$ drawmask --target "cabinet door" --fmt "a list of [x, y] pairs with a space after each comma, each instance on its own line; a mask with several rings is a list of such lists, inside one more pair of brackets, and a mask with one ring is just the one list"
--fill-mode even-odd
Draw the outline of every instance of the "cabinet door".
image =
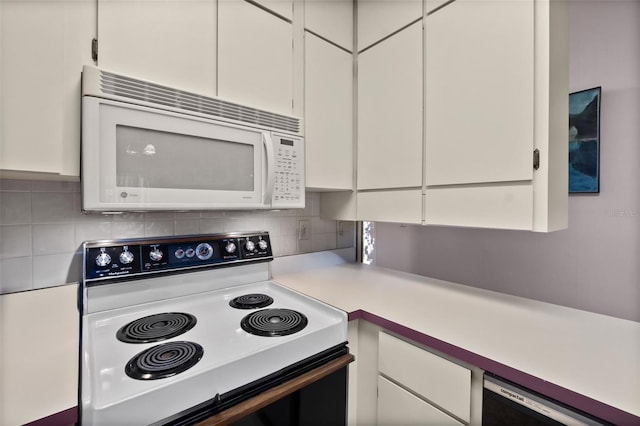
[[[259, 4], [272, 11], [290, 20], [293, 19], [293, 0], [253, 0], [258, 4]], [[231, 1], [229, 0], [219, 0], [222, 1]]]
[[353, 55], [342, 50], [309, 33], [305, 33], [305, 129], [306, 167], [306, 184], [308, 188], [353, 190], [353, 105], [352, 101], [353, 77]]
[[69, 0], [52, 2], [0, 1], [1, 74], [0, 78], [1, 98], [0, 168], [4, 177], [21, 177], [11, 173], [33, 172], [54, 174], [37, 176], [40, 178], [77, 178], [79, 174], [80, 132], [80, 86], [82, 65], [92, 63], [90, 46], [96, 30], [95, 18], [96, 6], [92, 0]]
[[533, 175], [534, 75], [534, 17], [533, 0], [482, 2], [474, 0], [458, 0], [426, 17], [425, 25], [426, 90], [425, 147], [426, 186], [496, 182], [530, 181]]
[[134, 0], [130, 1], [114, 0], [98, 0], [98, 35], [99, 47], [98, 66], [115, 72], [206, 95], [216, 95], [216, 0], [183, 1], [179, 0], [151, 1]]
[[358, 189], [373, 189], [418, 187], [422, 185], [422, 43], [422, 22], [418, 22], [358, 55]]
[[434, 407], [428, 403], [381, 376], [378, 377], [378, 415], [377, 424], [382, 425], [452, 425], [459, 426], [463, 424]]
[[357, 0], [357, 34], [358, 32], [357, 50], [360, 51], [388, 36], [414, 21], [421, 18], [423, 14], [422, 0]]
[[291, 115], [293, 98], [293, 36], [291, 24], [247, 2], [223, 0], [219, 2], [218, 19], [219, 32], [218, 57], [219, 65], [218, 69], [219, 95], [225, 99], [280, 113]]
[[305, 18], [304, 27], [309, 30], [329, 40], [350, 51], [354, 49], [353, 30], [353, 8], [354, 2], [350, 0], [305, 0], [305, 7], [304, 14]]

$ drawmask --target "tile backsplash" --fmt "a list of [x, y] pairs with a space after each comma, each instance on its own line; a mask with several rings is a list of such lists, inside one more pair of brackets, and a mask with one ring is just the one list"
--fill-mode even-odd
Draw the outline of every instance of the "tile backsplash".
[[[9, 293], [50, 287], [78, 281], [80, 277], [81, 254], [80, 250], [82, 242], [86, 240], [132, 238], [150, 236], [182, 235], [264, 230], [269, 231], [275, 256], [283, 256], [355, 246], [355, 223], [342, 221], [338, 230], [338, 222], [319, 218], [320, 198], [318, 193], [306, 193], [306, 209], [274, 211], [211, 211], [168, 213], [126, 213], [118, 215], [86, 214], [81, 211], [80, 183], [66, 182], [14, 180], [0, 180], [0, 293]], [[298, 240], [299, 220], [308, 220], [310, 227], [309, 239]]]

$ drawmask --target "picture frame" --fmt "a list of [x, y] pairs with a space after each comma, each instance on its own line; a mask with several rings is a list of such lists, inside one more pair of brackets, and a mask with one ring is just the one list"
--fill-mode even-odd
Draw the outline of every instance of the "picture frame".
[[600, 121], [601, 99], [601, 86], [570, 93], [569, 98], [569, 193], [600, 193]]

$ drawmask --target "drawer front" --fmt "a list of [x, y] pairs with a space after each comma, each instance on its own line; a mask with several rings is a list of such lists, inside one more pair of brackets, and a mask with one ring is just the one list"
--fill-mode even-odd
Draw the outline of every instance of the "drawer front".
[[379, 332], [379, 372], [464, 421], [468, 423], [470, 419], [471, 371], [461, 366], [404, 341], [383, 332]]
[[383, 377], [378, 376], [378, 419], [377, 424], [381, 426], [400, 425], [450, 425], [461, 426], [463, 424], [442, 412], [433, 406], [393, 383]]

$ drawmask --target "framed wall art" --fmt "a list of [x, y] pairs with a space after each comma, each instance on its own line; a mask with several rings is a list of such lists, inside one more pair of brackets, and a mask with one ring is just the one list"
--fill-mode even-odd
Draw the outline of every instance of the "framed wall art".
[[600, 149], [600, 114], [601, 86], [572, 93], [569, 96], [569, 193], [599, 193], [600, 187], [599, 177], [600, 173], [599, 157]]

